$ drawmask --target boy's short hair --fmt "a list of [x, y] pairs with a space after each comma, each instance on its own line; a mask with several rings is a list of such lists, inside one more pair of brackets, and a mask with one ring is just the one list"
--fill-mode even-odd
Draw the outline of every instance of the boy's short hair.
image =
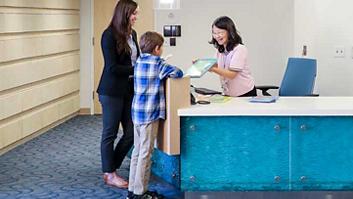
[[152, 53], [156, 46], [162, 47], [161, 46], [163, 45], [164, 41], [164, 39], [161, 34], [152, 31], [148, 31], [141, 36], [140, 40], [140, 44], [141, 52], [144, 53]]

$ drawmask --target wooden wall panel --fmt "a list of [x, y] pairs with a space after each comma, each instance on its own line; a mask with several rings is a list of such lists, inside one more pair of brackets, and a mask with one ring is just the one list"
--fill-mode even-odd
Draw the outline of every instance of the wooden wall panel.
[[2, 148], [22, 138], [22, 120], [18, 119], [19, 120], [9, 122], [5, 124], [1, 125], [0, 123], [0, 138], [1, 136], [0, 143], [0, 148]]
[[67, 52], [79, 50], [79, 32], [73, 33], [49, 34], [34, 36], [28, 36], [17, 38], [13, 38], [9, 39], [7, 38], [3, 39], [0, 37], [1, 42], [0, 45], [0, 62], [7, 62], [22, 59], [48, 55]]
[[180, 118], [178, 115], [177, 110], [181, 108], [185, 108], [190, 106], [190, 80], [189, 76], [184, 78], [178, 79], [168, 78], [166, 82], [166, 119], [160, 123], [159, 133], [157, 139], [158, 148], [165, 153], [169, 155], [180, 155]]
[[[42, 127], [41, 116], [41, 112], [42, 114], [43, 110], [39, 110], [39, 111], [32, 112], [23, 117], [22, 118], [22, 129], [21, 138], [25, 137], [41, 129]], [[45, 108], [48, 109], [52, 107], [50, 106]], [[56, 117], [55, 119], [57, 119]]]
[[5, 33], [21, 33], [26, 32], [45, 31], [66, 30], [79, 29], [80, 24], [79, 13], [75, 11], [70, 11], [65, 14], [62, 13], [65, 11], [56, 12], [58, 11], [47, 11], [45, 12], [41, 10], [33, 10], [21, 9], [14, 11], [9, 12], [9, 9], [0, 9], [0, 32]]
[[78, 92], [77, 95], [71, 97], [67, 99], [62, 101], [62, 102], [58, 104], [59, 115], [59, 119], [65, 118], [66, 117], [74, 113], [78, 113], [80, 101]]
[[5, 147], [21, 139], [34, 133], [47, 126], [73, 114], [77, 113], [79, 106], [79, 96], [77, 92], [75, 95], [70, 96], [52, 104], [50, 104], [38, 110], [33, 111], [21, 116], [22, 117], [15, 118], [9, 121], [0, 122], [0, 148]]
[[[0, 104], [10, 105], [6, 110], [6, 106], [0, 114], [0, 120], [1, 120], [14, 115], [28, 110], [49, 102], [77, 91], [79, 90], [79, 82], [78, 84], [79, 76], [78, 72], [59, 78], [60, 79], [55, 79], [49, 82], [45, 82], [36, 86], [30, 87], [25, 89], [18, 92], [7, 94], [9, 95], [0, 96]], [[15, 101], [16, 105], [17, 106], [13, 106], [13, 105]], [[13, 109], [12, 107], [17, 107]]]
[[52, 105], [54, 106], [50, 106], [42, 110], [40, 119], [41, 117], [42, 126], [48, 126], [54, 122], [52, 121], [56, 121], [60, 118], [59, 115], [59, 110], [57, 105]]
[[0, 0], [0, 8], [1, 6], [18, 7], [39, 8], [43, 8], [60, 9], [70, 9], [79, 10], [80, 8], [80, 0]]
[[66, 54], [65, 55], [53, 56], [45, 58], [31, 60], [18, 63], [11, 64], [4, 66], [0, 67], [0, 91], [18, 87], [24, 85], [43, 80], [49, 78], [68, 73], [79, 70], [80, 64], [80, 58], [78, 52]]
[[0, 121], [8, 117], [14, 113], [20, 113], [22, 108], [21, 103], [22, 100], [14, 94], [9, 95], [1, 96], [0, 97]]
[[79, 19], [80, 0], [0, 0], [0, 151], [6, 150], [8, 146], [28, 136], [35, 135], [43, 129], [68, 117], [78, 113], [80, 107], [79, 102], [79, 95], [80, 43], [80, 23]]

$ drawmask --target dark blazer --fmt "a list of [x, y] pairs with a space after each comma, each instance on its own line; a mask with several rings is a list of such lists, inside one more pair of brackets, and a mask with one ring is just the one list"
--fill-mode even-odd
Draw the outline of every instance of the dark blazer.
[[[131, 63], [131, 53], [126, 53], [118, 54], [116, 48], [116, 40], [113, 34], [113, 29], [109, 26], [102, 34], [101, 44], [104, 60], [104, 66], [97, 92], [100, 95], [104, 95], [116, 97], [121, 97], [128, 93], [133, 95], [133, 81], [129, 76], [133, 75], [134, 69]], [[137, 49], [137, 58], [140, 54], [137, 40], [137, 34], [133, 29], [132, 33], [132, 37]]]

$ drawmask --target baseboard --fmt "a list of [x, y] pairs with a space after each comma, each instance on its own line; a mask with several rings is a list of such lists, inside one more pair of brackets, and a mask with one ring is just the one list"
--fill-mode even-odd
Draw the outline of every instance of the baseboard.
[[63, 123], [68, 120], [78, 115], [78, 112], [76, 112], [66, 117], [51, 124], [32, 134], [5, 147], [1, 149], [0, 150], [0, 156], [13, 149], [31, 140], [36, 137], [37, 137], [58, 125]]
[[79, 115], [91, 115], [91, 111], [90, 108], [81, 108], [79, 111]]

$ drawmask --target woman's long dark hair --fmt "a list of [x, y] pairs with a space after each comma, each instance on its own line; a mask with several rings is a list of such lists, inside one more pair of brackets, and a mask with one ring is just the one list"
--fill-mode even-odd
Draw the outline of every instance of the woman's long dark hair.
[[129, 18], [137, 8], [138, 4], [132, 0], [119, 0], [117, 4], [114, 11], [114, 14], [111, 21], [110, 26], [112, 27], [114, 36], [117, 41], [116, 45], [117, 51], [119, 54], [124, 53], [130, 53], [131, 50], [128, 44], [128, 39], [132, 31], [132, 27], [131, 27]]
[[234, 23], [230, 18], [226, 16], [222, 16], [222, 17], [217, 18], [212, 25], [212, 29], [215, 26], [220, 29], [226, 30], [228, 34], [228, 40], [226, 48], [226, 50], [223, 45], [219, 45], [217, 41], [212, 37], [212, 39], [209, 43], [214, 45], [215, 49], [216, 47], [220, 53], [226, 52], [224, 51], [227, 50], [228, 52], [233, 50], [235, 46], [236, 46], [239, 44], [243, 44], [241, 36], [238, 33]]

